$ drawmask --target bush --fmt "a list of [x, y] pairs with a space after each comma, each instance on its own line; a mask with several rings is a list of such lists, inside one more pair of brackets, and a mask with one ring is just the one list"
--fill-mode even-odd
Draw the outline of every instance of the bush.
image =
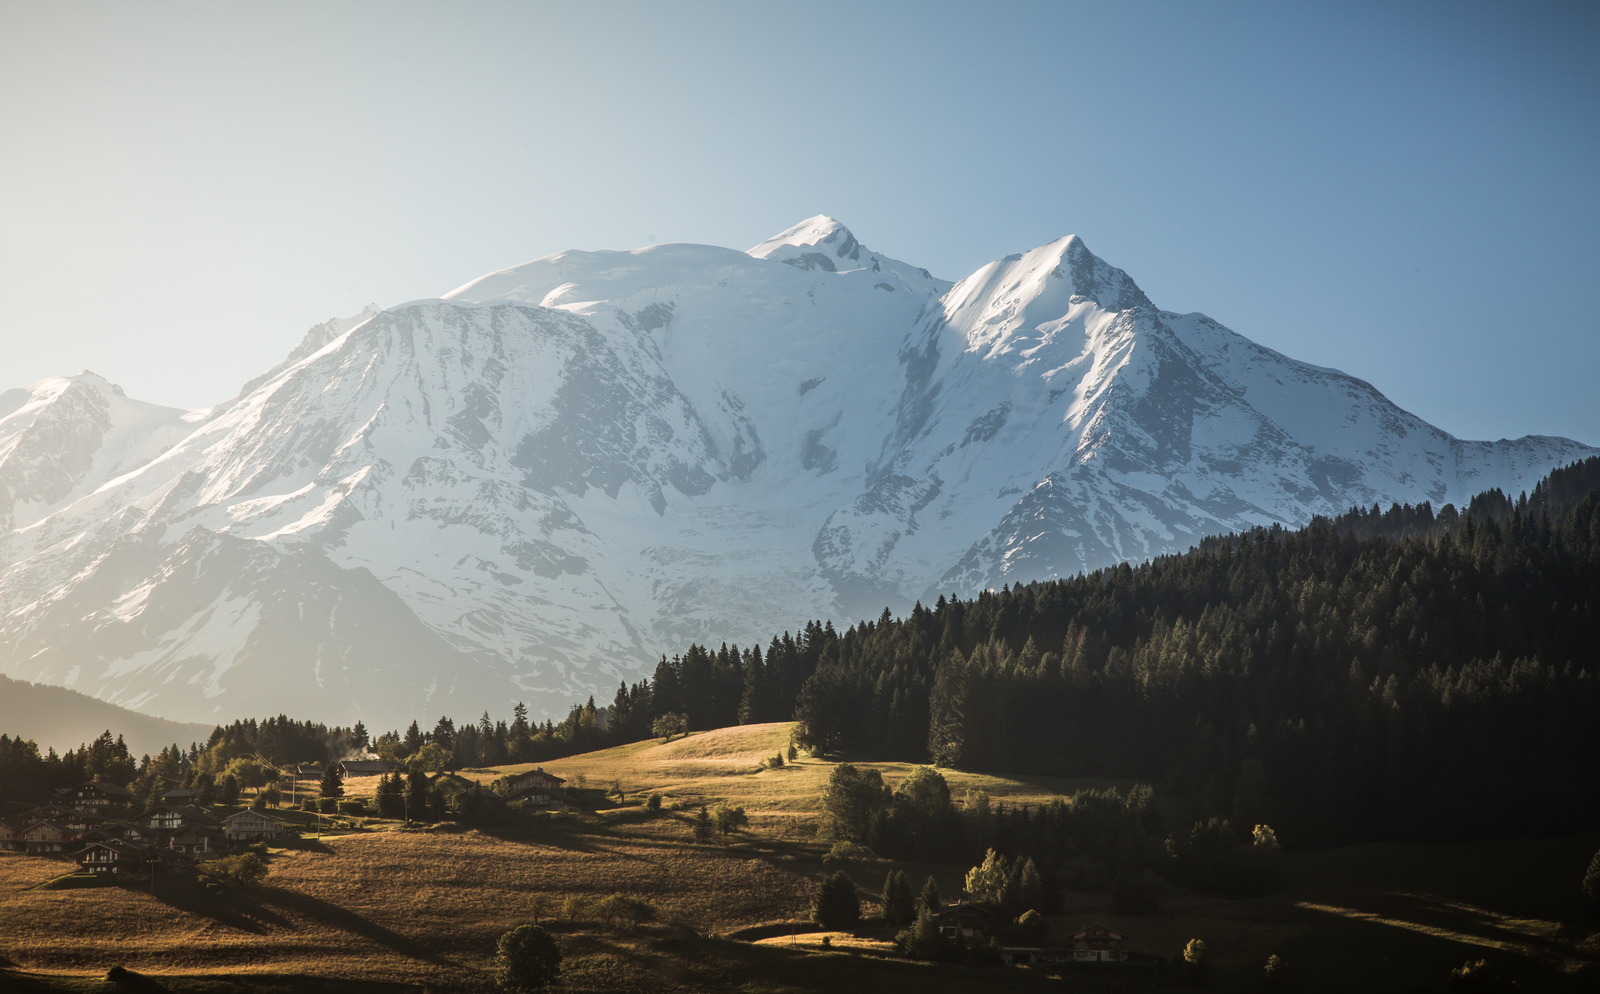
[[568, 921], [577, 921], [586, 911], [591, 901], [589, 896], [574, 894], [567, 897], [563, 903], [563, 912]]
[[496, 981], [502, 989], [517, 994], [539, 990], [556, 982], [559, 977], [562, 951], [554, 937], [537, 925], [522, 925], [502, 935], [498, 941], [495, 962]]
[[1209, 962], [1209, 952], [1204, 941], [1198, 938], [1189, 940], [1183, 951], [1183, 971], [1192, 983], [1203, 983], [1207, 974]]
[[659, 792], [653, 792], [649, 797], [646, 804], [648, 811], [652, 814], [658, 814], [661, 810], [663, 798]]
[[787, 759], [791, 762], [797, 761], [798, 756], [798, 751], [796, 746], [792, 743], [788, 746], [787, 753]]
[[723, 835], [728, 835], [733, 831], [748, 825], [748, 819], [742, 806], [736, 808], [719, 804], [713, 813], [713, 816], [717, 830]]
[[379, 815], [384, 818], [395, 819], [403, 818], [405, 814], [405, 799], [403, 794], [395, 793], [381, 793], [376, 796]]
[[688, 733], [688, 723], [687, 718], [680, 714], [668, 713], [660, 716], [654, 720], [651, 727], [653, 736], [669, 740]]
[[269, 870], [266, 860], [257, 852], [248, 852], [200, 863], [198, 869], [198, 879], [210, 889], [233, 886], [238, 887], [251, 887], [259, 884], [267, 878]]
[[365, 799], [358, 799], [339, 801], [337, 805], [338, 812], [345, 815], [364, 817], [368, 812]]
[[841, 841], [835, 843], [824, 857], [824, 865], [832, 865], [842, 863], [875, 861], [878, 857], [870, 848], [851, 841]]
[[814, 894], [811, 909], [811, 919], [826, 931], [853, 930], [860, 922], [860, 905], [854, 882], [842, 869], [819, 883]]
[[615, 893], [599, 901], [595, 908], [597, 916], [614, 926], [620, 923], [627, 927], [632, 927], [653, 922], [658, 918], [658, 908], [653, 902], [619, 893]]
[[307, 799], [301, 803], [301, 809], [306, 812], [315, 813], [318, 809], [318, 803], [316, 799]]
[[1600, 914], [1600, 851], [1592, 859], [1582, 880], [1580, 890], [1587, 910], [1592, 914]]
[[1264, 967], [1264, 974], [1268, 987], [1275, 990], [1281, 988], [1286, 981], [1287, 971], [1286, 964], [1278, 955], [1274, 954], [1268, 957]]
[[317, 810], [323, 814], [337, 814], [339, 800], [335, 797], [323, 797], [318, 799], [317, 806]]

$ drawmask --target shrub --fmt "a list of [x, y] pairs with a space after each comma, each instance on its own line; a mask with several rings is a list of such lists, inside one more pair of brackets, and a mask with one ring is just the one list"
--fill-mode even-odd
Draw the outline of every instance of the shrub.
[[841, 841], [835, 843], [824, 857], [824, 865], [855, 862], [870, 862], [876, 860], [877, 856], [870, 848], [851, 841]]
[[728, 835], [733, 831], [748, 825], [748, 818], [745, 813], [743, 807], [731, 807], [719, 804], [713, 813], [713, 816], [717, 830], [723, 835]]
[[1278, 955], [1274, 954], [1268, 957], [1264, 967], [1264, 974], [1268, 987], [1272, 989], [1278, 989], [1282, 987], [1286, 979], [1287, 970], [1284, 962]]
[[791, 762], [796, 761], [798, 757], [798, 751], [796, 746], [792, 743], [788, 746], [787, 753], [787, 759]]
[[336, 814], [338, 807], [338, 799], [335, 797], [323, 797], [318, 799], [318, 811], [323, 814]]
[[631, 927], [655, 921], [659, 915], [657, 906], [651, 901], [618, 893], [614, 893], [598, 902], [595, 909], [597, 916], [614, 926], [620, 923], [627, 927]]
[[674, 737], [687, 734], [688, 730], [688, 719], [681, 714], [667, 713], [656, 718], [652, 724], [651, 729], [654, 736], [670, 741]]
[[811, 918], [819, 926], [829, 931], [848, 930], [855, 928], [860, 921], [860, 904], [854, 883], [847, 873], [841, 870], [819, 883], [814, 894], [811, 909]]
[[568, 921], [576, 921], [586, 912], [591, 900], [588, 896], [575, 894], [567, 897], [563, 903], [563, 912]]
[[1197, 938], [1189, 940], [1183, 951], [1183, 971], [1193, 983], [1203, 983], [1206, 977], [1209, 963], [1209, 954], [1205, 941]]
[[301, 809], [306, 812], [315, 813], [318, 809], [318, 803], [316, 799], [307, 799], [301, 803]]
[[1592, 914], [1600, 914], [1600, 852], [1597, 852], [1591, 861], [1582, 879], [1580, 890], [1587, 910]]
[[766, 762], [769, 768], [774, 769], [782, 768], [785, 764], [784, 755], [781, 752], [776, 754], [768, 760]]
[[554, 937], [537, 925], [522, 925], [503, 934], [498, 941], [495, 962], [496, 981], [502, 989], [517, 994], [539, 990], [556, 982], [559, 977], [562, 951]]
[[647, 809], [652, 814], [659, 814], [661, 809], [663, 800], [662, 795], [658, 792], [653, 792], [649, 797], [646, 804]]
[[365, 798], [358, 799], [338, 801], [337, 808], [339, 813], [352, 816], [363, 817], [368, 813]]
[[258, 885], [268, 877], [269, 869], [266, 860], [257, 852], [247, 852], [200, 863], [198, 869], [198, 879], [210, 889], [232, 886], [247, 887]]

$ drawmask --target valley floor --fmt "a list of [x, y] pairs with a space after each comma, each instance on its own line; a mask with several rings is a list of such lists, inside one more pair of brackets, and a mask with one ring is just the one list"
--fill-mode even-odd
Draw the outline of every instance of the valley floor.
[[[684, 808], [647, 821], [638, 807], [544, 821], [529, 831], [402, 830], [396, 823], [375, 822], [366, 830], [318, 837], [272, 853], [266, 886], [217, 896], [184, 878], [159, 879], [149, 886], [54, 889], [48, 883], [73, 867], [51, 858], [0, 855], [0, 991], [492, 991], [492, 950], [500, 933], [529, 920], [529, 897], [543, 895], [567, 950], [563, 989], [593, 991], [737, 990], [751, 992], [981, 989], [1163, 990], [1177, 981], [1154, 967], [936, 968], [886, 957], [887, 934], [835, 935], [831, 951], [819, 934], [779, 925], [803, 919], [827, 846], [814, 840], [816, 812], [831, 763], [804, 758], [777, 770], [754, 772], [757, 761], [787, 746], [789, 725], [713, 730], [669, 743], [639, 743], [545, 765], [573, 785], [621, 787], [630, 801], [657, 790]], [[1449, 968], [1485, 958], [1526, 990], [1591, 990], [1600, 972], [1600, 924], [1577, 917], [1576, 883], [1600, 836], [1450, 846], [1367, 845], [1319, 852], [1286, 853], [1291, 882], [1283, 890], [1262, 898], [1235, 901], [1174, 889], [1163, 898], [1161, 915], [1133, 919], [1105, 914], [1107, 895], [1070, 892], [1052, 922], [1052, 943], [1084, 923], [1101, 920], [1130, 936], [1137, 949], [1171, 960], [1189, 938], [1205, 938], [1214, 958], [1210, 989], [1258, 991], [1265, 988], [1261, 965], [1270, 953], [1289, 963], [1292, 990], [1392, 991], [1446, 989]], [[629, 931], [557, 919], [564, 898], [576, 894], [601, 897], [617, 891], [647, 897], [658, 904], [664, 924]], [[958, 798], [969, 785], [1010, 803], [1033, 803], [1089, 785], [1090, 782], [946, 773]], [[752, 821], [748, 829], [711, 844], [694, 844], [688, 811], [705, 802], [745, 806]], [[907, 869], [915, 881], [931, 873], [953, 894], [966, 868], [885, 862], [849, 865], [863, 891], [877, 892], [890, 868]], [[99, 980], [113, 966], [121, 965], [146, 976], [132, 988]], [[757, 944], [725, 937], [763, 923], [780, 933]], [[877, 763], [891, 783], [911, 768]], [[521, 767], [468, 772], [484, 782]]]

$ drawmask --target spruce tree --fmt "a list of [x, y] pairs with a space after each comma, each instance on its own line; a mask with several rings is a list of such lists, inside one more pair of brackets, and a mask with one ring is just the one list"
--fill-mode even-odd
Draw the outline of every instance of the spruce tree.
[[1597, 852], [1590, 862], [1581, 884], [1581, 891], [1587, 910], [1592, 914], [1600, 914], [1600, 852]]
[[918, 911], [926, 910], [936, 915], [943, 911], [944, 903], [940, 890], [934, 877], [930, 875], [927, 879], [917, 899], [916, 904]]
[[819, 883], [814, 893], [811, 911], [812, 920], [823, 929], [830, 931], [842, 931], [854, 929], [860, 921], [860, 904], [854, 883], [845, 871], [841, 870]]
[[905, 925], [916, 919], [916, 901], [908, 874], [902, 870], [892, 870], [886, 878], [882, 896], [883, 917], [887, 925]]
[[338, 764], [329, 763], [325, 771], [320, 786], [320, 797], [325, 798], [338, 798], [344, 795], [343, 777]]

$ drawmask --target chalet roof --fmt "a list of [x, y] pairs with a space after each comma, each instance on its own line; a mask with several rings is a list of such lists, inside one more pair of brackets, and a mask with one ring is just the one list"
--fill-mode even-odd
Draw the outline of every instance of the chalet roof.
[[1127, 939], [1126, 935], [1116, 931], [1100, 922], [1095, 922], [1083, 926], [1071, 936], [1075, 939], [1084, 937], [1093, 932], [1098, 932], [1112, 938], [1121, 939]]
[[520, 773], [511, 775], [508, 779], [514, 782], [520, 779], [534, 777], [541, 778], [557, 784], [565, 783], [566, 781], [562, 778], [538, 768]]
[[361, 760], [353, 761], [344, 761], [339, 764], [346, 775], [354, 775], [358, 776], [386, 774], [397, 768], [395, 764], [380, 760], [372, 761]]
[[935, 915], [936, 919], [982, 919], [987, 921], [996, 919], [997, 915], [983, 906], [968, 902], [957, 902], [942, 909]]
[[178, 800], [186, 800], [197, 797], [202, 793], [199, 788], [187, 787], [179, 787], [164, 791], [161, 796], [163, 800], [171, 801]]
[[125, 798], [132, 798], [132, 792], [125, 787], [106, 781], [89, 781], [70, 789], [74, 792], [83, 791], [91, 789], [107, 796]]
[[443, 781], [451, 783], [461, 787], [468, 788], [479, 786], [476, 782], [462, 776], [456, 773], [447, 771], [438, 773], [430, 778], [430, 782], [436, 783]]
[[285, 822], [268, 813], [247, 809], [222, 818], [222, 823], [230, 825], [237, 820], [248, 821], [252, 819], [262, 820], [263, 819], [277, 825]]

